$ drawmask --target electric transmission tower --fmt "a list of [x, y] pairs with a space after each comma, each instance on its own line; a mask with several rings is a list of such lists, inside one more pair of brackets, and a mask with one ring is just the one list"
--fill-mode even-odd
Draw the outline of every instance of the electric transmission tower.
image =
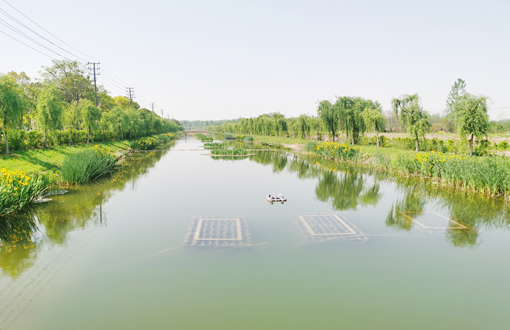
[[96, 76], [100, 75], [99, 69], [100, 71], [100, 63], [98, 62], [88, 62], [88, 64], [89, 74], [93, 76], [94, 80], [95, 101], [95, 103], [96, 108], [98, 104], [97, 99], [97, 86], [96, 82], [97, 80]]
[[130, 105], [132, 108], [133, 104], [133, 98], [135, 98], [134, 91], [134, 87], [126, 87], [126, 89], [127, 95], [130, 100]]

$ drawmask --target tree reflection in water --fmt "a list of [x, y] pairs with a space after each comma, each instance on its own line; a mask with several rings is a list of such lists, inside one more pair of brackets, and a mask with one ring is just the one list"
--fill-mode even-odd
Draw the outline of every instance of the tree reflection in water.
[[467, 192], [458, 192], [453, 188], [441, 187], [431, 181], [426, 182], [415, 178], [400, 177], [362, 167], [349, 164], [330, 161], [310, 156], [299, 156], [282, 152], [258, 152], [256, 156], [251, 156], [250, 159], [265, 165], [273, 165], [273, 172], [281, 172], [286, 165], [289, 172], [295, 173], [299, 179], [316, 178], [317, 182], [315, 192], [318, 200], [330, 203], [335, 210], [354, 210], [359, 206], [377, 205], [382, 197], [379, 182], [394, 183], [403, 196], [394, 202], [386, 218], [386, 225], [392, 228], [409, 231], [413, 228], [413, 221], [401, 213], [409, 213], [417, 216], [422, 215], [428, 202], [432, 202], [437, 204], [450, 219], [466, 227], [462, 229], [458, 229], [451, 226], [445, 230], [446, 239], [453, 245], [457, 247], [477, 247], [480, 228], [509, 230], [510, 226], [510, 205], [501, 198], [495, 198]]
[[91, 224], [100, 225], [106, 225], [106, 218], [103, 206], [109, 199], [115, 191], [123, 190], [128, 183], [134, 184], [138, 178], [146, 174], [165, 153], [165, 151], [153, 152], [135, 153], [128, 158], [119, 170], [111, 177], [102, 179], [90, 184], [71, 188], [69, 193], [65, 195], [52, 197], [53, 201], [49, 203], [35, 205], [15, 215], [0, 218], [0, 268], [1, 274], [16, 278], [33, 265], [40, 249], [43, 244], [53, 244], [60, 245], [65, 244], [68, 234], [76, 229], [83, 228]]

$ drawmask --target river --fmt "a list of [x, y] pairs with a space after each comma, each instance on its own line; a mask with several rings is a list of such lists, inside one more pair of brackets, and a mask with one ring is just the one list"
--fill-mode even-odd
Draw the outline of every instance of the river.
[[[52, 197], [52, 202], [38, 205], [16, 216], [0, 220], [0, 329], [86, 330], [129, 329], [237, 329], [407, 329], [506, 329], [510, 323], [508, 309], [510, 262], [510, 212], [504, 201], [438, 187], [434, 183], [394, 177], [364, 169], [281, 152], [261, 151], [247, 158], [213, 159], [195, 138], [177, 140], [168, 150], [136, 153], [115, 176], [73, 189], [68, 194]], [[283, 193], [288, 202], [271, 204], [264, 200], [265, 195]]]

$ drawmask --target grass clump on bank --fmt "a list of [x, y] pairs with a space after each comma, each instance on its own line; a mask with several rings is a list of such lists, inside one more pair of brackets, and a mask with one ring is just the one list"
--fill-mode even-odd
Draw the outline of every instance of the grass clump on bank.
[[37, 175], [29, 176], [19, 170], [15, 171], [7, 171], [4, 167], [0, 174], [0, 216], [6, 215], [13, 212], [20, 210], [26, 205], [31, 203], [41, 196], [47, 190], [49, 183], [49, 179], [43, 175]]
[[64, 161], [61, 169], [62, 179], [69, 184], [82, 184], [114, 171], [119, 157], [108, 149], [97, 146], [92, 149], [86, 150], [67, 156]]
[[213, 149], [211, 152], [212, 155], [233, 156], [247, 155], [247, 151], [243, 149], [240, 149], [236, 148], [234, 149]]

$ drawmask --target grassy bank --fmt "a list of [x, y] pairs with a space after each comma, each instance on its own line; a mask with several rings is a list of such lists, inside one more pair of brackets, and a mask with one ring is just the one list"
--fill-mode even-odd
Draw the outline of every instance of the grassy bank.
[[118, 152], [122, 150], [126, 150], [129, 146], [129, 140], [123, 140], [121, 141], [116, 141], [91, 144], [86, 144], [67, 146], [56, 146], [52, 148], [44, 149], [22, 150], [12, 152], [8, 157], [4, 155], [0, 156], [0, 168], [4, 168], [8, 171], [14, 171], [19, 170], [28, 173], [39, 173], [59, 169], [62, 165], [66, 156], [86, 150], [93, 150], [95, 145], [109, 149], [113, 152]]

